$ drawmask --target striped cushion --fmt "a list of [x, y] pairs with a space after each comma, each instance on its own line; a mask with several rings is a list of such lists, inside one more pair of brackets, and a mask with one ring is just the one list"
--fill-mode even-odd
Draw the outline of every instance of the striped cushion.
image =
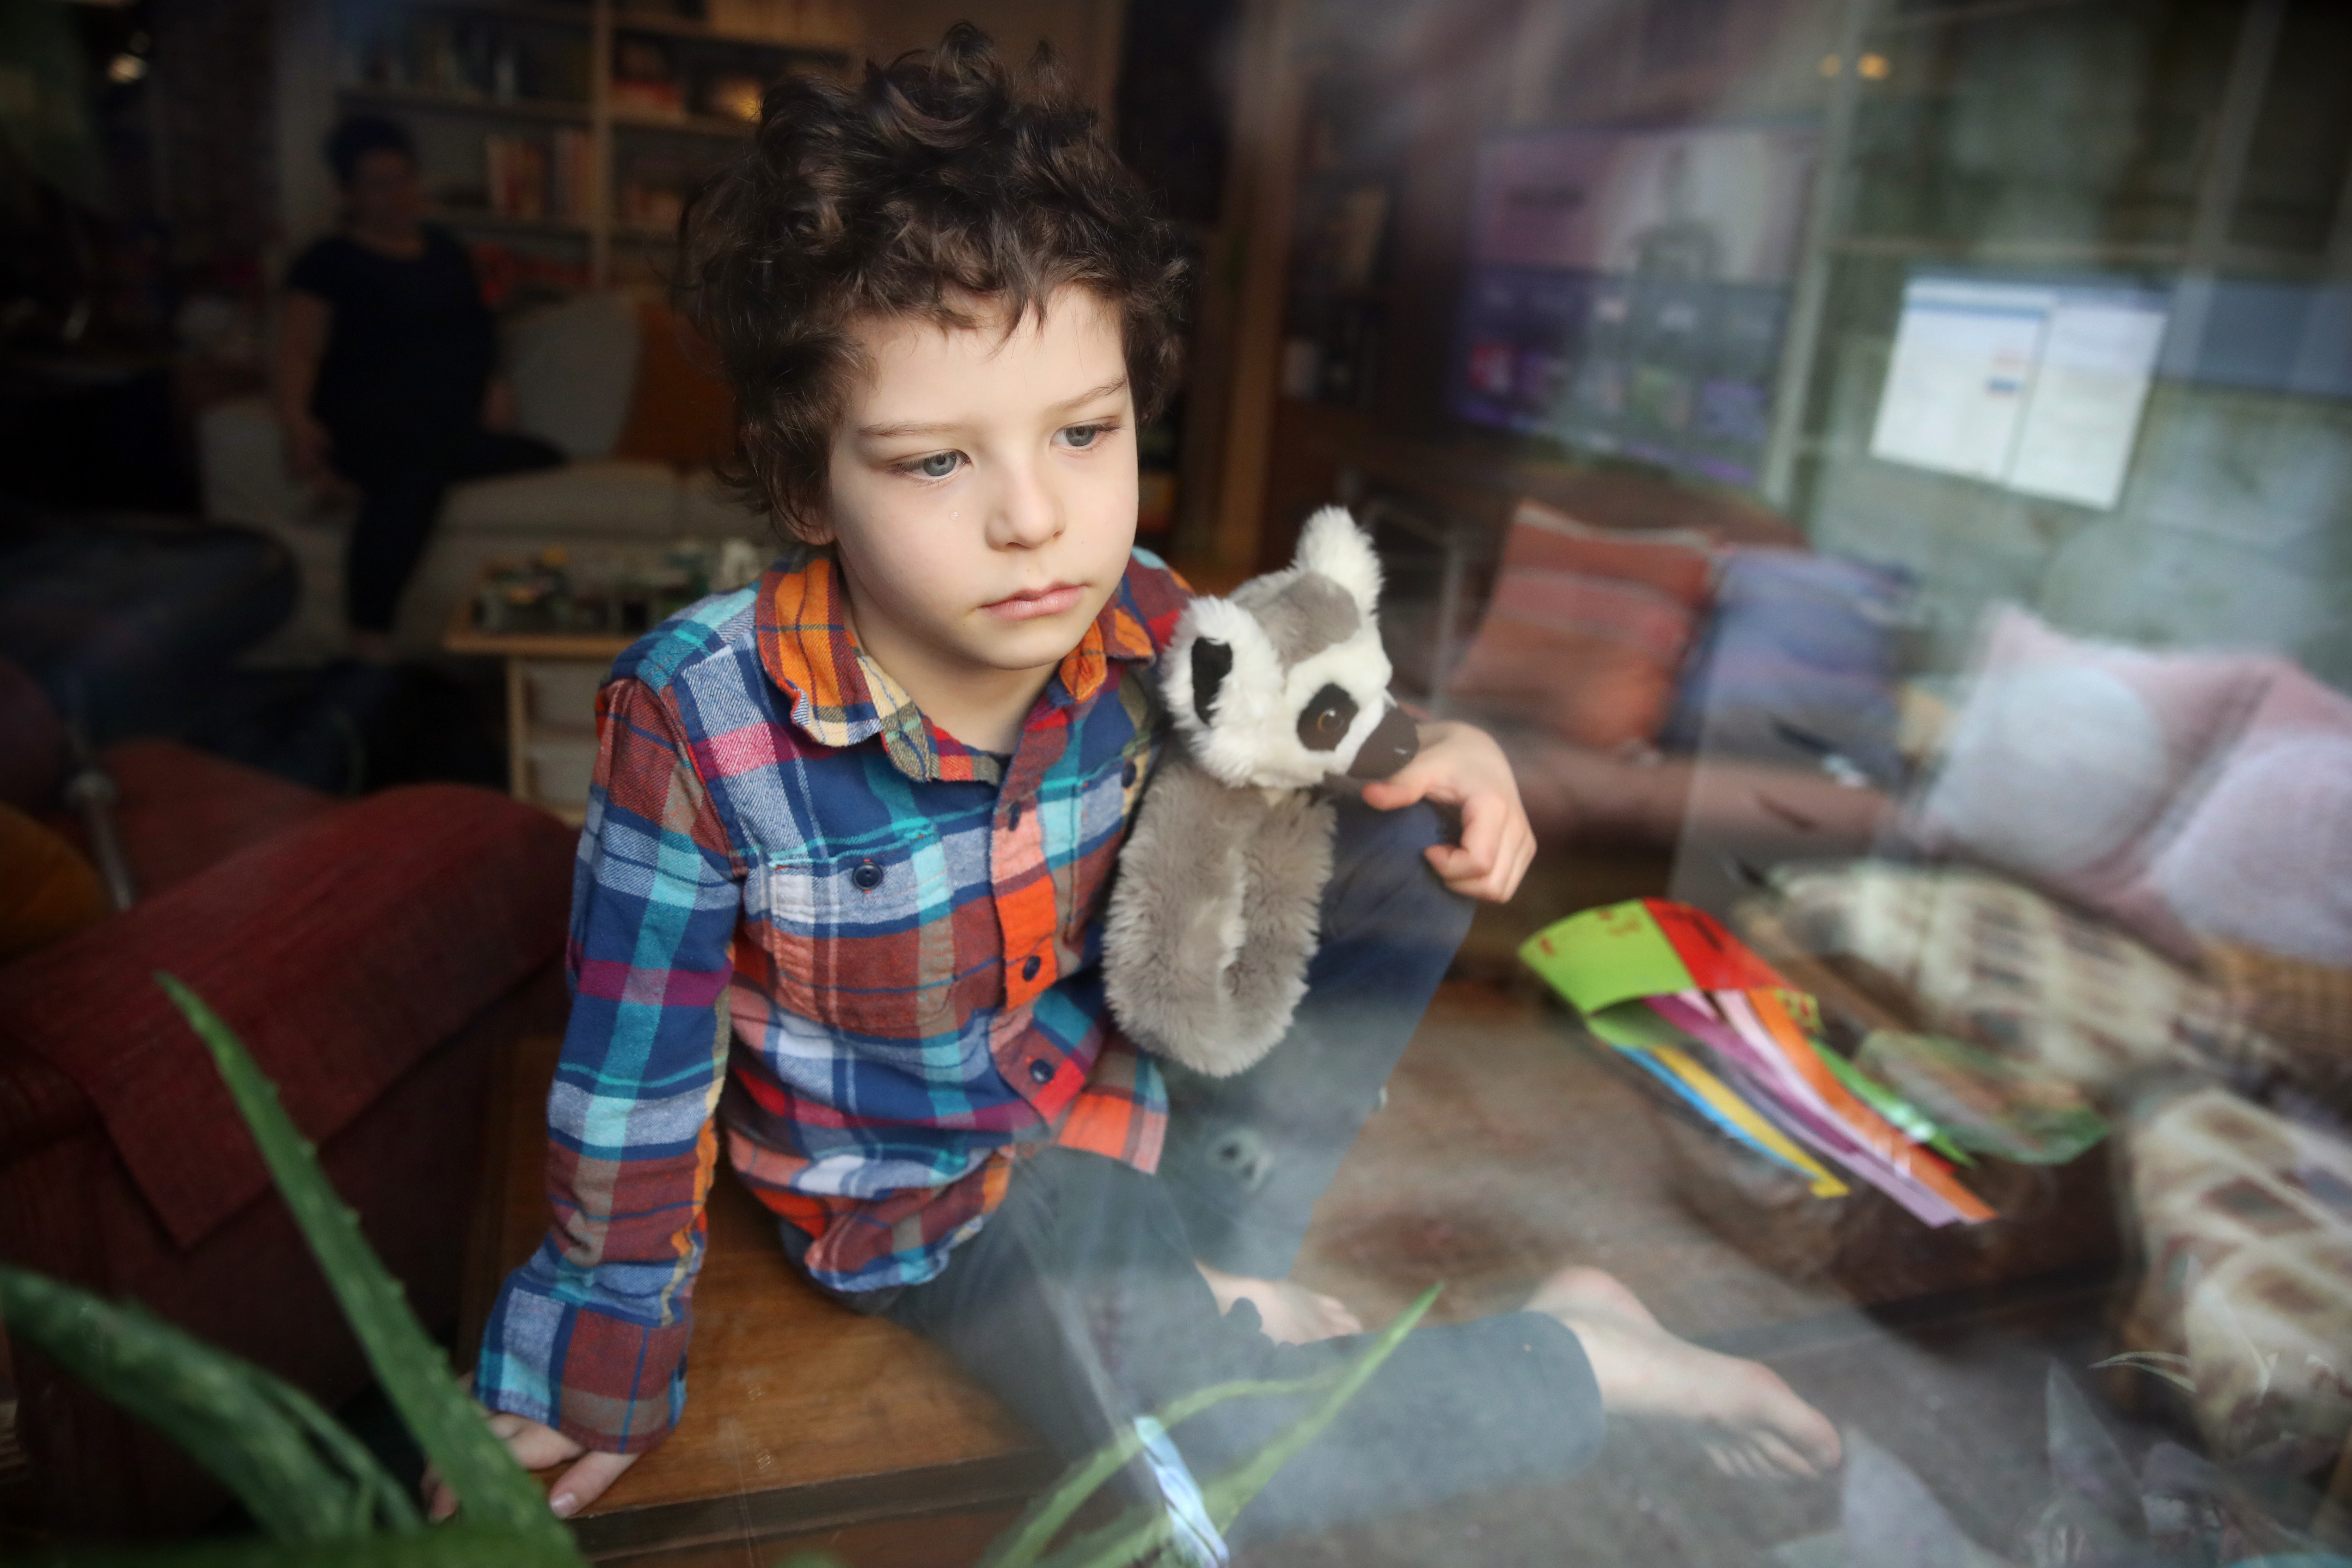
[[1495, 716], [1546, 727], [1573, 742], [1605, 749], [1648, 742], [1661, 728], [1672, 706], [1675, 678], [1705, 601], [1709, 557], [1703, 537], [1680, 533], [1634, 534], [1590, 527], [1528, 501], [1516, 512], [1486, 621], [1446, 687], [1452, 697]]

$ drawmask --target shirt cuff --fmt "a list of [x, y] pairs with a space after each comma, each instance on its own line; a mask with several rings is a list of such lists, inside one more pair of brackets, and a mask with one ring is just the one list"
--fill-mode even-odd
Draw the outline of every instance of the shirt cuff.
[[520, 1269], [507, 1280], [487, 1323], [476, 1372], [475, 1397], [490, 1411], [514, 1414], [551, 1427], [594, 1450], [629, 1454], [644, 1452], [658, 1444], [681, 1417], [685, 1401], [685, 1365], [691, 1315], [682, 1310], [677, 1321], [653, 1326], [557, 1298], [536, 1287]]

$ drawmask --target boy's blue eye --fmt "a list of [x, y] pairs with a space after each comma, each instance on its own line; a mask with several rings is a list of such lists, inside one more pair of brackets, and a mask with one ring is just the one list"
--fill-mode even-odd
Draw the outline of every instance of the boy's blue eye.
[[1112, 426], [1108, 424], [1099, 423], [1066, 427], [1063, 432], [1069, 445], [1076, 449], [1085, 449], [1094, 444], [1097, 438], [1108, 432]]
[[929, 455], [917, 460], [914, 466], [916, 471], [923, 477], [933, 479], [943, 479], [953, 473], [961, 458], [961, 455], [951, 450]]

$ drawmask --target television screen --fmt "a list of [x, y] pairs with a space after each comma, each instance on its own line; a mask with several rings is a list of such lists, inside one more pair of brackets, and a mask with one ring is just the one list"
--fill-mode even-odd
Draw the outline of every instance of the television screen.
[[1817, 153], [1818, 133], [1801, 126], [1737, 126], [1688, 129], [1579, 129], [1509, 134], [1480, 149], [1469, 269], [1449, 371], [1448, 405], [1471, 423], [1553, 438], [1577, 451], [1629, 457], [1739, 486], [1754, 483], [1762, 459], [1789, 296]]

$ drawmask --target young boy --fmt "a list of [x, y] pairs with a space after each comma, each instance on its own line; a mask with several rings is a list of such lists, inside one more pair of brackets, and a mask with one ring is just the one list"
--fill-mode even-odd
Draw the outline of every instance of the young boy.
[[[1221, 1381], [1304, 1375], [1359, 1352], [1346, 1308], [1285, 1281], [1313, 1203], [1378, 1097], [1465, 931], [1469, 898], [1507, 899], [1534, 847], [1499, 749], [1475, 730], [1432, 724], [1414, 763], [1345, 806], [1318, 954], [1294, 1029], [1256, 1068], [1227, 1081], [1192, 1078], [1135, 1053], [1103, 1006], [1099, 918], [1118, 848], [1166, 735], [1145, 679], [1186, 592], [1134, 539], [1137, 423], [1170, 389], [1179, 264], [1138, 190], [1043, 68], [1014, 84], [981, 36], [959, 26], [937, 51], [870, 74], [861, 91], [796, 81], [772, 90], [755, 148], [714, 187], [689, 230], [688, 286], [735, 387], [741, 446], [758, 492], [796, 542], [756, 586], [691, 608], [624, 655], [601, 699], [601, 752], [575, 885], [571, 963], [577, 998], [550, 1104], [551, 1235], [507, 1284], [487, 1328], [476, 1384], [497, 1431], [527, 1467], [569, 1463], [551, 1495], [559, 1514], [587, 1504], [678, 1418], [704, 1201], [720, 1152], [777, 1216], [783, 1245], [819, 1288], [938, 1341], [1066, 1458], [1092, 1450], [1175, 1395]], [[1257, 1533], [1311, 1528], [1581, 1466], [1601, 1439], [1604, 1406], [1696, 1419], [1727, 1469], [1805, 1471], [1835, 1461], [1836, 1434], [1767, 1371], [1675, 1342], [1608, 1277], [1571, 1268], [1545, 1282], [1528, 1312], [1419, 1331], [1242, 1518]], [[1182, 1461], [1134, 1478], [1146, 1497], [1234, 1463], [1297, 1412], [1295, 1401], [1225, 1404], [1173, 1434]], [[1442, 843], [1431, 801], [1460, 807], [1461, 843]]]

